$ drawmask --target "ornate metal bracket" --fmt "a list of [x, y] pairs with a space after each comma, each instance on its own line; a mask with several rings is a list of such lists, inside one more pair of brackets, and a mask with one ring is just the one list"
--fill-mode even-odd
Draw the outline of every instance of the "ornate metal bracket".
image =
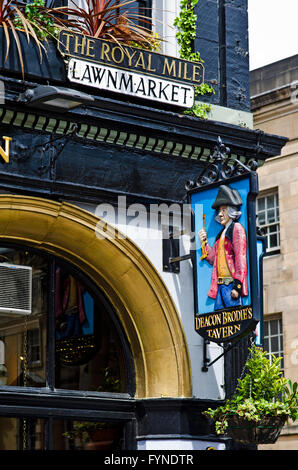
[[192, 189], [201, 187], [219, 181], [223, 181], [232, 177], [235, 176], [241, 175], [247, 172], [255, 171], [258, 165], [256, 161], [251, 158], [246, 165], [236, 158], [231, 157], [231, 153], [230, 148], [226, 147], [222, 141], [220, 135], [217, 140], [217, 143], [210, 157], [210, 163], [208, 164], [194, 181], [188, 180], [186, 183], [185, 188], [188, 192]]
[[77, 125], [73, 125], [70, 131], [65, 135], [54, 138], [43, 144], [42, 143], [42, 148], [43, 152], [48, 151], [50, 152], [50, 161], [48, 165], [44, 165], [39, 168], [39, 172], [40, 176], [48, 172], [52, 173], [58, 158], [71, 138], [76, 135], [78, 127]]
[[78, 125], [73, 125], [67, 133], [63, 135], [54, 137], [45, 142], [31, 147], [23, 144], [19, 142], [15, 142], [11, 153], [15, 160], [20, 161], [25, 161], [31, 157], [36, 150], [40, 149], [42, 153], [49, 152], [49, 162], [47, 165], [43, 165], [39, 167], [36, 173], [41, 176], [49, 172], [51, 177], [57, 160], [59, 156], [62, 152], [69, 140], [76, 135], [78, 129]]

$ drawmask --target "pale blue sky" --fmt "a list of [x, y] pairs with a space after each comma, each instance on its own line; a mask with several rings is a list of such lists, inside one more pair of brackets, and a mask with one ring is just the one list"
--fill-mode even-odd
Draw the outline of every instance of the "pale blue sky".
[[250, 69], [252, 70], [288, 57], [298, 54], [298, 0], [248, 0], [249, 16], [249, 38], [250, 60]]

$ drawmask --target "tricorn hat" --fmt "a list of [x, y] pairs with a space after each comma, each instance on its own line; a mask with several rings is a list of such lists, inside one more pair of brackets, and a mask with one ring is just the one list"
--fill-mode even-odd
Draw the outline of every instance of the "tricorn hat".
[[219, 188], [218, 193], [216, 199], [212, 205], [212, 209], [216, 209], [221, 206], [224, 205], [237, 206], [241, 206], [242, 204], [242, 200], [237, 190], [231, 188], [225, 185], [221, 185]]

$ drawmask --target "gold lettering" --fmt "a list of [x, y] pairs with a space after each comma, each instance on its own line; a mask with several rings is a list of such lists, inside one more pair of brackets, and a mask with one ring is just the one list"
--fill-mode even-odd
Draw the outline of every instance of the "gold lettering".
[[144, 59], [143, 53], [141, 52], [137, 61], [135, 65], [135, 67], [139, 67], [139, 66], [145, 70], [146, 69]]
[[242, 311], [238, 310], [235, 312], [235, 317], [234, 321], [237, 321], [242, 320]]
[[69, 48], [70, 44], [69, 45], [70, 41], [70, 37], [74, 37], [74, 35], [66, 32], [63, 32], [61, 33], [67, 36], [65, 50], [68, 52], [70, 52]]
[[248, 319], [251, 319], [253, 316], [252, 309], [250, 306], [248, 309]]
[[214, 330], [214, 334], [213, 337], [218, 338], [220, 338], [221, 337], [220, 332], [221, 328], [219, 329], [215, 328]]
[[222, 337], [224, 338], [228, 336], [227, 333], [228, 326], [227, 328], [226, 326], [221, 328], [222, 332]]
[[108, 55], [109, 51], [110, 53], [110, 48], [109, 44], [105, 43], [103, 43], [102, 46], [101, 56], [101, 60], [102, 60], [106, 59], [109, 63], [111, 61]]
[[12, 139], [11, 137], [3, 136], [2, 138], [4, 139], [5, 143], [5, 150], [2, 149], [2, 147], [0, 147], [0, 154], [3, 159], [6, 163], [9, 163], [9, 143]]
[[[117, 46], [112, 49], [112, 59], [115, 63], [119, 64], [123, 62], [124, 58], [124, 53], [123, 48], [121, 48]], [[120, 59], [117, 60], [115, 54], [116, 51], [120, 51]]]
[[95, 41], [91, 39], [88, 38], [87, 41], [86, 56], [91, 57], [95, 57], [95, 53], [91, 54], [91, 51], [90, 50], [94, 51], [94, 47]]
[[151, 66], [152, 55], [150, 54], [149, 53], [148, 60], [148, 65], [147, 70], [152, 72], [156, 72], [156, 69], [152, 69]]
[[197, 65], [194, 65], [193, 68], [193, 72], [192, 81], [199, 82], [201, 81], [201, 67]]
[[167, 73], [168, 75], [172, 75], [172, 76], [176, 77], [176, 61], [173, 59], [171, 63], [171, 65], [169, 65], [169, 61], [168, 58], [165, 58], [164, 63], [164, 65], [162, 74], [164, 75]]
[[[84, 50], [85, 50], [86, 41], [86, 37], [84, 36], [82, 36], [82, 41], [81, 43], [79, 42], [80, 36], [75, 36], [75, 47], [74, 52], [77, 53], [81, 53], [83, 55], [85, 54]], [[81, 48], [81, 52], [78, 51], [79, 48]]]
[[191, 82], [191, 78], [187, 76], [188, 68], [188, 64], [186, 63], [184, 63], [184, 74], [183, 79], [186, 80], [190, 80]]
[[233, 331], [233, 326], [228, 326], [228, 336], [232, 336], [234, 334]]
[[178, 67], [178, 78], [181, 78], [182, 76], [182, 62], [179, 62]]
[[132, 55], [129, 54], [128, 49], [125, 49], [125, 52], [128, 58], [129, 62], [129, 66], [132, 66], [132, 60], [135, 55], [137, 52], [138, 51], [134, 51]]

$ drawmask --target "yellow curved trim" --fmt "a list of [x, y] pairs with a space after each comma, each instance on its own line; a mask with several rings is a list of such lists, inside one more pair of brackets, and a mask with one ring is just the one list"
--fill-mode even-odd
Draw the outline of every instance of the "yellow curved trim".
[[0, 195], [0, 240], [12, 241], [33, 246], [62, 257], [80, 268], [101, 288], [114, 306], [127, 335], [135, 362], [136, 374], [136, 394], [137, 398], [160, 397], [190, 397], [192, 393], [191, 372], [187, 345], [182, 326], [174, 304], [166, 288], [157, 272], [150, 262], [134, 243], [126, 238], [114, 237], [114, 229], [90, 213], [78, 207], [64, 202], [60, 203], [45, 199], [13, 195]]

